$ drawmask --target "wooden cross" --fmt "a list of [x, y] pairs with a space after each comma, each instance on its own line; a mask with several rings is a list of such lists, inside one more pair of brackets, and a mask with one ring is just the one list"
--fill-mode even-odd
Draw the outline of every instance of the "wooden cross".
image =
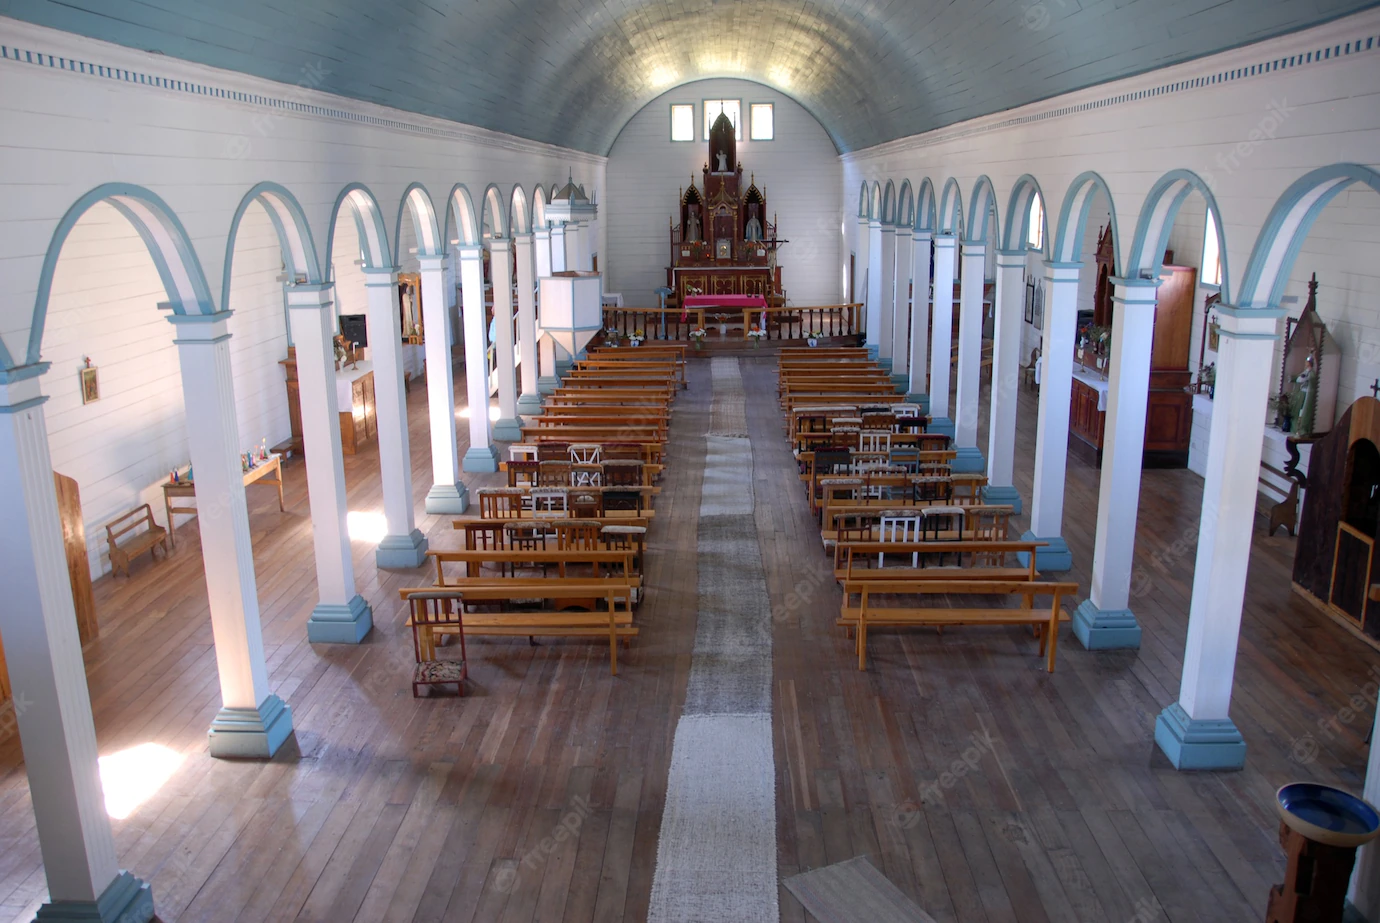
[[1373, 397], [1380, 397], [1380, 379], [1376, 379], [1372, 386]]

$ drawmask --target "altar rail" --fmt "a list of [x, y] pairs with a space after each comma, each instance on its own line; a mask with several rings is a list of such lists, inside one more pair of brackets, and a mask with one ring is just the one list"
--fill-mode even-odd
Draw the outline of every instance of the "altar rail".
[[711, 338], [725, 338], [731, 335], [746, 339], [753, 324], [760, 324], [762, 315], [766, 314], [766, 338], [770, 340], [806, 339], [815, 331], [826, 337], [840, 337], [861, 333], [862, 303], [832, 305], [755, 308], [674, 308], [604, 307], [604, 330], [613, 330], [626, 337], [641, 329], [647, 340], [688, 340], [690, 331], [698, 327], [706, 328]]

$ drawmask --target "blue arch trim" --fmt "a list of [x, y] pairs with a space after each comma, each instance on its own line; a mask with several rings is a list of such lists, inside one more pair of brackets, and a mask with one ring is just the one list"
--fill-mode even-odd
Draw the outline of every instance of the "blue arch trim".
[[[1359, 182], [1380, 193], [1380, 173], [1369, 167], [1350, 163], [1343, 163], [1313, 170], [1291, 184], [1276, 202], [1257, 238], [1248, 261], [1239, 296], [1241, 307], [1277, 307], [1302, 244], [1320, 213], [1341, 191]], [[1266, 272], [1269, 255], [1281, 233], [1290, 234], [1289, 243], [1278, 268], [1271, 277]], [[1290, 229], [1285, 226], [1290, 214], [1304, 198], [1330, 183], [1332, 187], [1322, 194]], [[1268, 289], [1262, 298], [1262, 288]]]
[[500, 186], [491, 183], [485, 188], [482, 199], [479, 228], [483, 228], [486, 216], [493, 215], [493, 233], [496, 238], [505, 238], [509, 236], [508, 227], [508, 217], [505, 212], [505, 199]]
[[[991, 179], [985, 173], [976, 180], [970, 200], [967, 233], [967, 243], [986, 243], [1000, 240], [1000, 220], [997, 211], [997, 198]], [[989, 221], [994, 221], [996, 227], [989, 237]], [[975, 232], [980, 227], [980, 234]]]
[[895, 220], [897, 227], [912, 228], [914, 223], [915, 214], [914, 188], [908, 179], [904, 179], [898, 191], [897, 204], [897, 210]]
[[888, 179], [883, 191], [880, 219], [884, 224], [892, 225], [896, 224], [896, 188], [893, 180]]
[[221, 306], [229, 310], [234, 248], [240, 224], [250, 204], [269, 195], [280, 200], [292, 215], [296, 233], [300, 238], [307, 266], [297, 266], [289, 241], [289, 230], [283, 225], [280, 213], [266, 203], [261, 203], [275, 229], [284, 265], [294, 272], [304, 273], [311, 284], [322, 283], [322, 277], [315, 244], [304, 211], [296, 197], [280, 184], [269, 182], [260, 182], [250, 189], [239, 203], [232, 219], [226, 245], [224, 265]]
[[[360, 183], [351, 183], [343, 188], [337, 197], [333, 209], [328, 231], [325, 267], [330, 268], [333, 262], [334, 232], [343, 207], [348, 204], [351, 217], [355, 224], [359, 239], [364, 248], [366, 268], [374, 270], [392, 270], [393, 266], [387, 265], [391, 252], [382, 214], [377, 198], [368, 187]], [[368, 238], [365, 225], [366, 218], [371, 219], [380, 244], [380, 253], [372, 253], [367, 245]], [[369, 200], [371, 214], [367, 216], [363, 214], [352, 194], [361, 191]]]
[[[1228, 255], [1221, 211], [1210, 188], [1198, 175], [1188, 170], [1176, 169], [1167, 173], [1156, 182], [1147, 195], [1140, 214], [1126, 270], [1132, 279], [1148, 272], [1151, 278], [1158, 277], [1162, 270], [1163, 254], [1172, 231], [1175, 219], [1184, 201], [1196, 190], [1203, 195], [1208, 212], [1213, 215], [1216, 227], [1222, 271], [1221, 294], [1223, 304], [1233, 304], [1230, 297]], [[1147, 240], [1154, 214], [1163, 198], [1172, 193], [1172, 198], [1155, 241]]]
[[[450, 227], [455, 226], [456, 236], [460, 241], [459, 246], [474, 246], [479, 244], [482, 226], [474, 209], [472, 197], [463, 183], [456, 183], [447, 196], [446, 220], [443, 229], [443, 236], [446, 252], [450, 252]], [[468, 235], [461, 225], [460, 216], [455, 215], [455, 205], [458, 197], [468, 217], [467, 223], [470, 229]]]
[[957, 182], [954, 178], [950, 177], [944, 185], [938, 215], [937, 232], [949, 235], [957, 234], [961, 230], [962, 216], [962, 210], [961, 191]]
[[[510, 230], [513, 235], [527, 234], [532, 231], [533, 224], [532, 205], [527, 196], [526, 192], [520, 184], [515, 184], [508, 200], [509, 220], [512, 226]], [[520, 228], [517, 218], [521, 214], [523, 218]]]
[[1048, 200], [1037, 180], [1031, 174], [1023, 174], [1014, 184], [1008, 203], [1008, 216], [1004, 234], [1002, 248], [1009, 251], [1029, 249], [1026, 243], [1029, 237], [1029, 222], [1030, 194], [1038, 195], [1042, 205], [1042, 233], [1041, 238], [1047, 251], [1050, 245]]
[[927, 177], [921, 181], [916, 193], [916, 215], [913, 230], [918, 231], [935, 231], [937, 226], [935, 193], [932, 181]]
[[1093, 197], [1091, 193], [1083, 197], [1077, 215], [1073, 214], [1074, 204], [1085, 187], [1091, 184], [1101, 189], [1108, 201], [1113, 238], [1114, 275], [1124, 276], [1120, 254], [1121, 249], [1115, 202], [1104, 179], [1094, 171], [1086, 171], [1073, 180], [1064, 198], [1060, 213], [1056, 241], [1052, 254], [1054, 262], [1079, 263], [1080, 252], [1068, 253], [1068, 247], [1081, 243], [1086, 227], [1086, 223]]
[[[432, 257], [441, 255], [444, 250], [440, 229], [436, 225], [434, 202], [425, 186], [419, 182], [414, 182], [407, 187], [400, 201], [396, 224], [393, 248], [394, 265], [399, 267], [402, 263], [401, 249], [403, 220], [404, 214], [410, 213], [413, 221], [414, 234], [419, 246], [418, 257]], [[416, 189], [426, 198], [428, 214], [424, 217], [418, 213], [419, 210], [412, 206], [411, 196]], [[425, 238], [426, 223], [429, 223], [432, 234], [437, 243], [437, 253], [424, 252], [423, 242]]]
[[861, 184], [857, 217], [862, 218], [870, 218], [871, 198], [868, 181], [863, 180]]
[[[178, 218], [161, 198], [145, 188], [125, 183], [107, 183], [92, 189], [76, 200], [59, 221], [50, 240], [41, 270], [24, 365], [39, 363], [53, 274], [63, 246], [73, 227], [90, 208], [99, 202], [108, 201], [131, 223], [147, 247], [175, 314], [215, 314], [216, 310], [203, 270], [185, 229]], [[119, 201], [120, 197], [135, 199], [148, 207], [171, 241], [175, 252], [166, 253], [142, 218]], [[169, 259], [175, 259], [187, 277], [192, 290], [192, 303], [184, 299], [175, 281]], [[0, 360], [6, 369], [16, 367], [8, 351], [0, 342]]]

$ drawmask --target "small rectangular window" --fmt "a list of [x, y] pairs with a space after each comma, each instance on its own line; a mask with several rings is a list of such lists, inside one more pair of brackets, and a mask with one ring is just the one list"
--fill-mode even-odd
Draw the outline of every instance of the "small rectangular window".
[[1215, 217], [1212, 211], [1208, 209], [1206, 217], [1203, 253], [1201, 272], [1201, 283], [1221, 286], [1221, 265], [1218, 232]]
[[1043, 246], [1043, 234], [1044, 212], [1041, 198], [1038, 193], [1032, 196], [1028, 219], [1027, 245], [1029, 249], [1041, 250]]
[[695, 141], [694, 130], [694, 104], [671, 104], [671, 141], [676, 142], [684, 141], [691, 142]]
[[704, 110], [704, 135], [703, 140], [708, 140], [711, 128], [714, 122], [721, 113], [727, 116], [735, 129], [735, 140], [742, 141], [741, 100], [705, 100], [703, 104]]
[[774, 139], [774, 105], [770, 103], [752, 103], [750, 107], [750, 140], [758, 140], [769, 141]]

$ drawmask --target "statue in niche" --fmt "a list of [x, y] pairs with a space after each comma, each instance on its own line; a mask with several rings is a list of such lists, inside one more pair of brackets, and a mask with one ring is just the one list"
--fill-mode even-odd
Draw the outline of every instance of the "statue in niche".
[[688, 211], [685, 228], [685, 233], [684, 238], [686, 242], [693, 242], [701, 240], [701, 232], [700, 223], [695, 210], [692, 206]]
[[722, 173], [727, 171], [727, 158], [724, 151], [721, 150], [716, 153], [716, 171]]
[[749, 217], [745, 229], [745, 240], [750, 241], [761, 241], [763, 236], [762, 231], [762, 226], [757, 214], [758, 210], [757, 204], [753, 203], [748, 205]]

